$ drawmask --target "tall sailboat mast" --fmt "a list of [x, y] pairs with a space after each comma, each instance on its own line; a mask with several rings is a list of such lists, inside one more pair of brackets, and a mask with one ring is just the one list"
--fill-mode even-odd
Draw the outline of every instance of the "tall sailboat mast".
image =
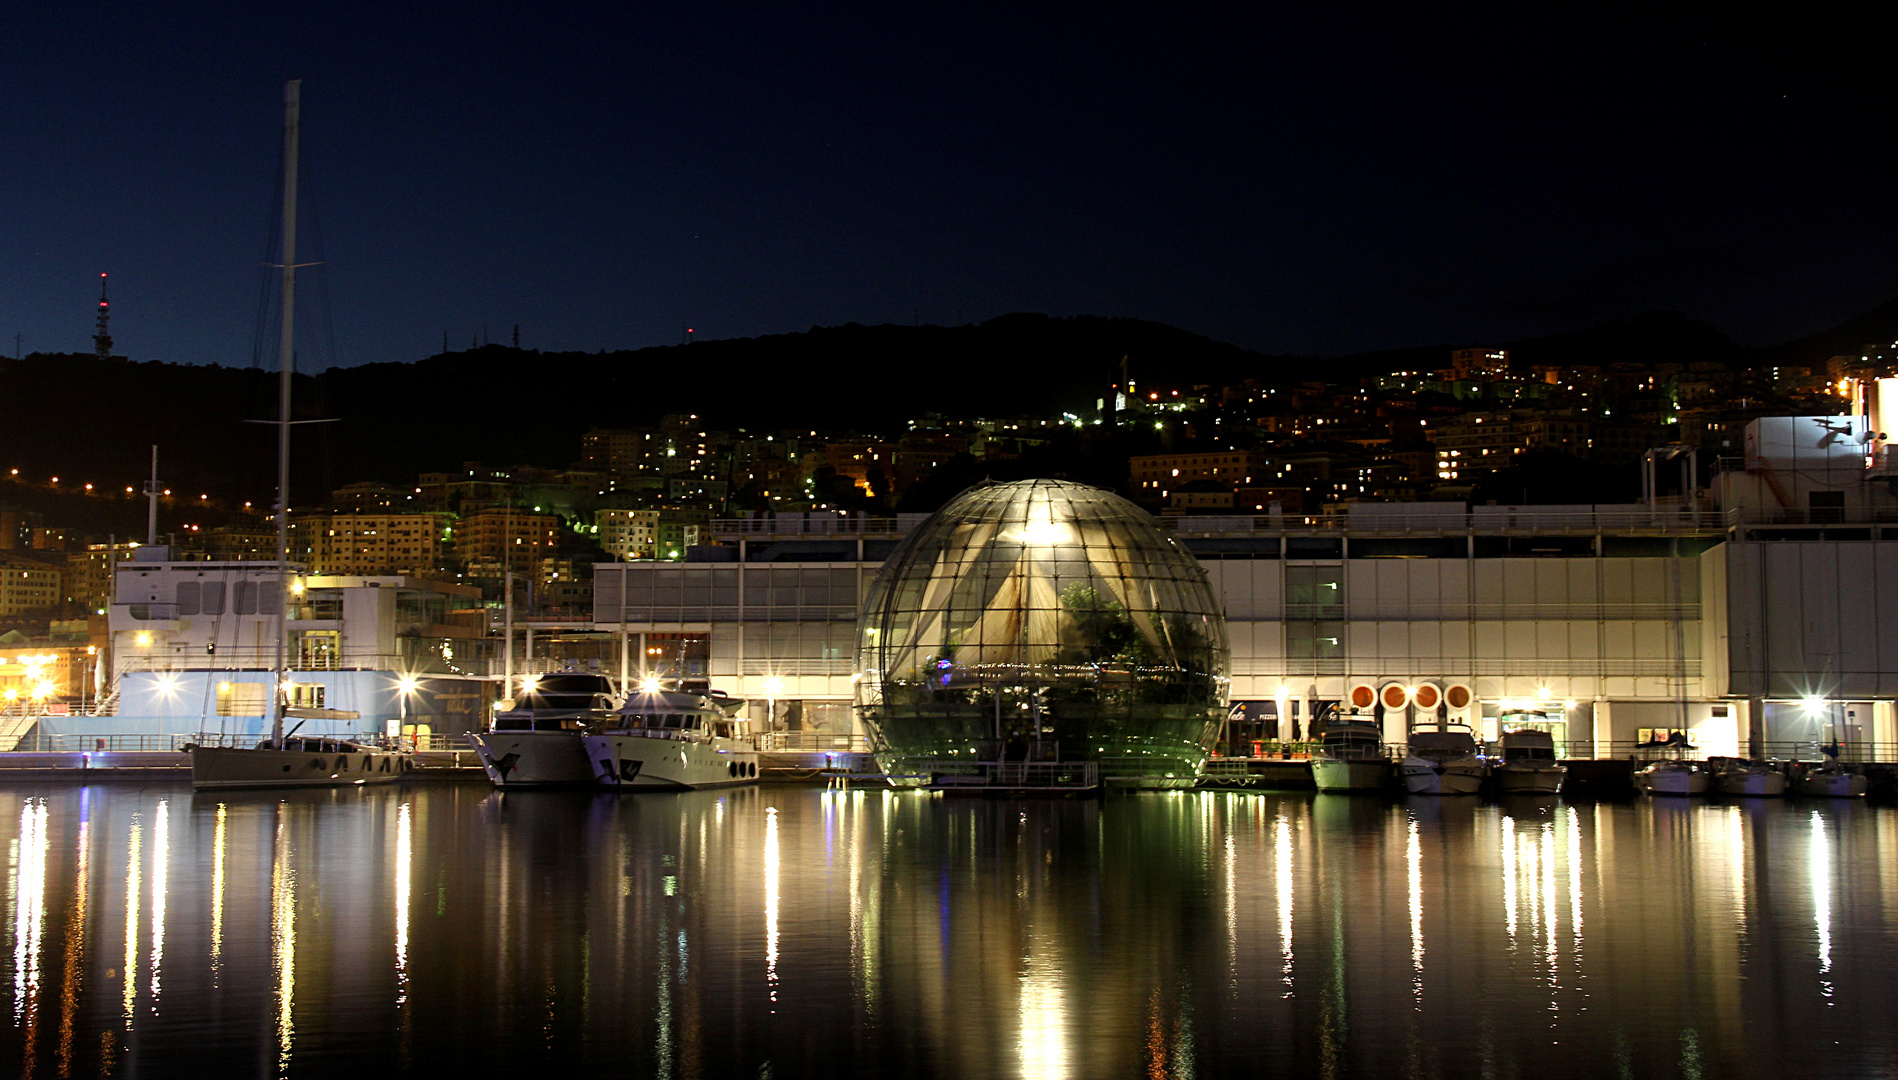
[[287, 526], [292, 383], [294, 371], [293, 325], [294, 302], [298, 144], [300, 112], [300, 80], [292, 79], [285, 83], [283, 153], [280, 360], [277, 517], [278, 603], [275, 640], [275, 684], [271, 707], [271, 745], [281, 746], [287, 700], [287, 612], [291, 602]]

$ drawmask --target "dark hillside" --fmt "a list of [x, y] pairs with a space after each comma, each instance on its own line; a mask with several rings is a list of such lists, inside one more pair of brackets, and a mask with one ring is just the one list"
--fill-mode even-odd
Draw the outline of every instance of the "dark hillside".
[[[697, 412], [712, 426], [884, 431], [928, 412], [951, 416], [1089, 413], [1114, 378], [1123, 355], [1139, 383], [1155, 388], [1294, 378], [1311, 363], [1259, 354], [1160, 324], [1131, 320], [1022, 314], [965, 327], [844, 325], [800, 333], [603, 353], [543, 353], [493, 346], [431, 357], [416, 363], [337, 368], [297, 380], [297, 416], [336, 418], [337, 422], [297, 428], [293, 503], [356, 480], [406, 481], [420, 471], [454, 469], [467, 460], [561, 466], [578, 458], [580, 436], [589, 428], [648, 424], [666, 413]], [[146, 472], [150, 444], [158, 443], [165, 482], [232, 501], [267, 498], [275, 468], [273, 431], [241, 421], [274, 417], [275, 375], [260, 370], [97, 360], [89, 355], [36, 355], [0, 364], [0, 465], [39, 479], [54, 474], [112, 486], [137, 485]]]

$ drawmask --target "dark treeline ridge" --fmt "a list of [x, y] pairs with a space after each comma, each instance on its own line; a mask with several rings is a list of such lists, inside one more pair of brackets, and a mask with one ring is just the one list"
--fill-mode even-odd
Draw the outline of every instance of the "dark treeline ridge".
[[[1456, 343], [1331, 358], [1267, 355], [1144, 320], [1014, 314], [960, 327], [845, 324], [795, 333], [596, 353], [532, 351], [493, 345], [405, 362], [337, 368], [297, 378], [296, 417], [336, 421], [297, 428], [293, 501], [320, 500], [334, 487], [364, 479], [403, 483], [419, 472], [455, 469], [464, 461], [562, 466], [578, 459], [581, 435], [590, 428], [645, 425], [668, 413], [697, 413], [722, 429], [888, 432], [921, 417], [1089, 415], [1117, 377], [1123, 356], [1142, 390], [1231, 385], [1249, 379], [1268, 385], [1352, 380], [1392, 371], [1440, 368]], [[263, 369], [98, 360], [87, 354], [34, 354], [20, 360], [0, 358], [0, 469], [124, 488], [144, 478], [151, 444], [160, 445], [162, 480], [230, 502], [268, 498], [275, 471], [274, 431], [245, 421], [274, 418], [276, 377]], [[1741, 347], [1712, 326], [1673, 312], [1653, 312], [1576, 331], [1516, 342], [1463, 342], [1507, 347], [1517, 365], [1632, 362], [1820, 365], [1832, 354], [1898, 336], [1897, 301], [1822, 333], [1763, 350]]]
[[[335, 422], [297, 427], [292, 504], [357, 480], [406, 481], [419, 472], [455, 469], [464, 461], [559, 466], [578, 460], [581, 435], [590, 428], [645, 425], [668, 413], [696, 413], [718, 429], [886, 432], [931, 413], [950, 417], [1091, 414], [1127, 356], [1136, 380], [1165, 385], [1311, 378], [1312, 362], [1260, 354], [1160, 324], [1126, 319], [1009, 315], [968, 327], [847, 325], [779, 335], [597, 353], [531, 351], [493, 345], [402, 363], [369, 364], [298, 376], [294, 393], [296, 419], [334, 418]], [[265, 497], [275, 481], [274, 430], [243, 421], [274, 418], [276, 375], [263, 370], [100, 360], [85, 354], [36, 354], [0, 365], [0, 467], [133, 486], [147, 473], [150, 445], [159, 444], [163, 479], [226, 500]]]

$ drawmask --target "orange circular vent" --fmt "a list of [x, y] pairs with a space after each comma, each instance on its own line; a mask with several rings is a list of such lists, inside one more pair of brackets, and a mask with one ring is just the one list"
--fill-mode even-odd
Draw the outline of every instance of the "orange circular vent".
[[1467, 708], [1471, 704], [1472, 694], [1469, 687], [1460, 684], [1449, 687], [1445, 692], [1445, 699], [1450, 708], [1459, 710]]
[[1369, 685], [1360, 684], [1351, 689], [1349, 697], [1350, 703], [1354, 708], [1362, 710], [1371, 708], [1375, 703], [1377, 699], [1376, 691]]
[[1381, 699], [1385, 708], [1390, 710], [1401, 709], [1409, 702], [1409, 691], [1404, 685], [1392, 683], [1384, 687], [1381, 693]]
[[1443, 698], [1438, 687], [1428, 682], [1417, 686], [1412, 696], [1413, 702], [1420, 708], [1428, 710], [1437, 708]]

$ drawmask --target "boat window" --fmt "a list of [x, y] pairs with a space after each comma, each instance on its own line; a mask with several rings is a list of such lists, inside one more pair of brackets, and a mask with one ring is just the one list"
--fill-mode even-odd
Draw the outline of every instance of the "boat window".
[[568, 693], [548, 692], [537, 689], [518, 698], [520, 708], [556, 710], [585, 710], [595, 708], [598, 704], [595, 696], [589, 693]]
[[544, 694], [611, 694], [611, 684], [604, 676], [573, 674], [547, 674], [539, 676], [533, 685], [536, 692]]
[[682, 727], [685, 717], [679, 714], [665, 714], [663, 718], [663, 726], [668, 729], [678, 729]]

